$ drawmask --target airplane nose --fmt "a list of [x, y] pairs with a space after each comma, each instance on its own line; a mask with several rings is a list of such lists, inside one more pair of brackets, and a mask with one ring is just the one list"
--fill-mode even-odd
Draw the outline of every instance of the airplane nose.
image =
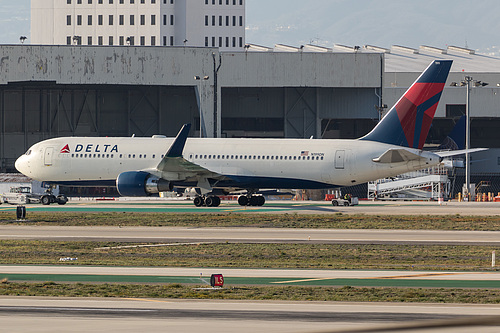
[[28, 171], [28, 167], [25, 155], [21, 155], [16, 161], [15, 164], [15, 168], [21, 173], [25, 175], [27, 175]]

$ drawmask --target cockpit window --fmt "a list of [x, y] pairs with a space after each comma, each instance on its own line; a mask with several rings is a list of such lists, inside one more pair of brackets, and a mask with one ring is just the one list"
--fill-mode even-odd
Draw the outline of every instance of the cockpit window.
[[30, 149], [24, 154], [27, 155], [29, 156], [31, 153], [31, 149]]

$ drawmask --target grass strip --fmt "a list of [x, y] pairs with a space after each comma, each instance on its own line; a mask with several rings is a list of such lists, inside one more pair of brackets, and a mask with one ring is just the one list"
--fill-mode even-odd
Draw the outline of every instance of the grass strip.
[[403, 216], [381, 215], [350, 215], [341, 213], [314, 215], [288, 214], [256, 214], [216, 213], [212, 214], [196, 213], [171, 213], [95, 212], [84, 213], [58, 212], [27, 212], [28, 220], [24, 222], [15, 222], [15, 212], [0, 212], [0, 225], [12, 224], [21, 225], [95, 226], [175, 226], [198, 227], [243, 227], [306, 228], [357, 229], [390, 229], [413, 230], [470, 230], [489, 231], [500, 230], [500, 216], [469, 216], [455, 215], [437, 216], [425, 215]]
[[257, 286], [235, 287], [228, 287], [218, 290], [198, 290], [193, 286], [178, 284], [155, 285], [139, 284], [88, 284], [78, 283], [70, 284], [49, 282], [37, 283], [9, 283], [0, 283], [0, 295], [11, 296], [83, 297], [152, 298], [177, 299], [221, 299], [244, 300], [271, 300], [294, 301], [337, 301], [360, 302], [398, 302], [453, 303], [496, 304], [500, 303], [500, 290], [492, 289], [431, 288], [433, 289], [416, 288], [354, 287], [350, 286], [338, 287], [297, 287], [293, 286], [277, 287], [261, 287]]
[[[224, 243], [194, 244], [177, 246], [107, 249], [103, 250], [97, 248], [125, 245], [133, 245], [133, 243], [62, 241], [15, 240], [0, 240], [0, 264], [98, 265], [123, 266], [147, 266], [245, 268], [356, 269], [400, 269], [437, 270], [491, 270], [491, 252], [496, 249], [491, 246], [445, 245], [353, 244], [298, 244], [286, 243], [282, 244], [264, 243], [249, 244], [239, 243]], [[59, 259], [64, 257], [79, 258], [75, 261], [60, 262]]]

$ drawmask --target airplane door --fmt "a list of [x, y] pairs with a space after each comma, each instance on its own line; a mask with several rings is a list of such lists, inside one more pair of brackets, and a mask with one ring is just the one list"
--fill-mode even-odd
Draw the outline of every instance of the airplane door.
[[344, 169], [345, 155], [345, 150], [337, 150], [335, 154], [335, 162], [334, 162], [336, 170], [337, 169]]
[[45, 149], [44, 160], [45, 167], [46, 166], [51, 166], [52, 164], [52, 160], [53, 152], [54, 148], [53, 147], [49, 147]]

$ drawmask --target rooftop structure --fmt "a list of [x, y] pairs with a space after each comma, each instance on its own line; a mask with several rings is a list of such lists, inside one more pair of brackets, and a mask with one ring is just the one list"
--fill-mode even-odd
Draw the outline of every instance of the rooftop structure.
[[178, 46], [217, 47], [221, 50], [232, 51], [243, 50], [245, 43], [245, 0], [55, 0], [31, 0], [31, 44], [54, 45], [109, 45]]

